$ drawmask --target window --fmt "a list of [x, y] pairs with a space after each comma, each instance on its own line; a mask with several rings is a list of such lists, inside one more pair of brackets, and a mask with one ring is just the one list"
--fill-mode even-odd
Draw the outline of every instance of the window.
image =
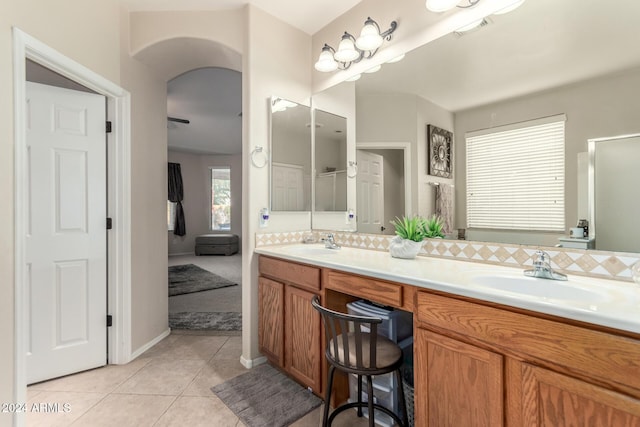
[[559, 115], [466, 134], [467, 156], [467, 228], [475, 228], [546, 231], [565, 231], [564, 164], [565, 115]]
[[176, 203], [167, 200], [167, 223], [168, 231], [172, 231], [174, 230], [175, 220], [175, 209]]
[[211, 168], [211, 230], [231, 230], [231, 199], [230, 176], [230, 167], [222, 167], [218, 168]]

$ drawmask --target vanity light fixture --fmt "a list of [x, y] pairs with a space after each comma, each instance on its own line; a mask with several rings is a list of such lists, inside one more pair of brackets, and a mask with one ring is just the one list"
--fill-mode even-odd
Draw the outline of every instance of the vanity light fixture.
[[332, 46], [325, 43], [318, 59], [314, 66], [315, 69], [322, 72], [331, 72], [337, 70], [347, 70], [353, 63], [357, 63], [364, 59], [369, 59], [373, 57], [385, 40], [390, 40], [392, 34], [397, 27], [397, 21], [391, 21], [390, 28], [385, 31], [381, 32], [380, 28], [376, 21], [368, 17], [364, 24], [359, 37], [357, 39], [352, 35], [345, 31], [338, 46], [337, 52]]

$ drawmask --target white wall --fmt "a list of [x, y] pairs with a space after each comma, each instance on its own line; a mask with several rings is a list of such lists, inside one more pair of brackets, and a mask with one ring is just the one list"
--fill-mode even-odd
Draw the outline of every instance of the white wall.
[[168, 151], [168, 161], [180, 164], [183, 178], [184, 194], [183, 205], [184, 209], [187, 235], [183, 236], [175, 236], [172, 231], [168, 232], [168, 254], [194, 253], [195, 245], [195, 239], [198, 235], [212, 233], [210, 226], [210, 167], [231, 167], [231, 230], [222, 232], [235, 234], [242, 237], [242, 155], [211, 155], [197, 154], [175, 151]]
[[[0, 402], [10, 403], [14, 401], [14, 354], [15, 350], [14, 329], [14, 152], [13, 68], [12, 25], [17, 27], [117, 84], [120, 82], [119, 55], [119, 6], [116, 0], [106, 0], [98, 2], [88, 2], [81, 0], [68, 0], [62, 8], [58, 2], [41, 0], [4, 1], [0, 7], [0, 91], [0, 115], [2, 122], [0, 129], [0, 191], [3, 197], [0, 221], [4, 225], [0, 230], [0, 291], [2, 295], [0, 302], [0, 333], [4, 339], [0, 349]], [[0, 426], [10, 426], [12, 421], [12, 414], [0, 413]], [[86, 19], [77, 19], [81, 15]]]
[[[563, 113], [567, 115], [565, 131], [565, 204], [566, 228], [574, 227], [578, 219], [578, 174], [577, 157], [578, 153], [587, 151], [587, 139], [640, 132], [640, 122], [637, 115], [640, 110], [640, 68], [630, 71], [575, 84], [560, 88], [456, 113], [455, 118], [455, 157], [457, 165], [464, 165], [466, 156], [465, 132], [529, 120]], [[484, 240], [500, 242], [521, 241], [528, 244], [547, 245], [555, 245], [560, 234], [548, 233], [529, 233], [522, 235], [512, 233], [482, 232], [471, 232], [468, 238], [472, 240]], [[466, 224], [466, 171], [461, 167], [454, 169], [456, 191], [456, 228], [464, 228]]]
[[258, 168], [251, 164], [249, 155], [255, 146], [268, 146], [269, 97], [275, 95], [301, 103], [310, 98], [311, 77], [310, 36], [250, 5], [245, 7], [245, 38], [243, 63], [243, 152], [248, 154], [244, 156], [243, 171], [243, 217], [244, 221], [243, 262], [243, 362], [249, 364], [260, 355], [258, 348], [258, 315], [257, 257], [253, 252], [255, 245], [255, 233], [260, 230], [275, 231], [282, 226], [285, 230], [308, 229], [310, 225], [308, 212], [295, 215], [272, 212], [269, 229], [258, 229], [259, 210], [268, 206], [269, 197], [268, 178], [268, 167]]

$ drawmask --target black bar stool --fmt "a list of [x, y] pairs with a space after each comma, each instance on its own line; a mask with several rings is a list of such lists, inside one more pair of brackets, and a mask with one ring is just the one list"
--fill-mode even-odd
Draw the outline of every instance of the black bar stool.
[[[374, 427], [374, 407], [390, 416], [402, 427], [408, 427], [408, 419], [402, 384], [402, 379], [400, 370], [403, 360], [401, 347], [387, 338], [377, 335], [377, 327], [383, 320], [379, 318], [356, 316], [330, 310], [320, 305], [319, 299], [316, 295], [312, 301], [312, 306], [319, 311], [322, 317], [326, 335], [327, 345], [325, 353], [329, 365], [328, 380], [324, 405], [323, 427], [329, 427], [336, 415], [347, 409], [356, 408], [358, 417], [362, 417], [362, 408], [367, 406], [369, 415], [369, 426]], [[338, 407], [329, 415], [329, 407], [335, 369], [358, 375], [358, 401], [344, 404]], [[403, 415], [402, 419], [391, 410], [373, 401], [373, 391], [372, 376], [385, 374], [395, 372], [401, 411]], [[367, 378], [367, 386], [368, 402], [362, 402], [362, 375]], [[365, 333], [362, 329], [371, 331]]]

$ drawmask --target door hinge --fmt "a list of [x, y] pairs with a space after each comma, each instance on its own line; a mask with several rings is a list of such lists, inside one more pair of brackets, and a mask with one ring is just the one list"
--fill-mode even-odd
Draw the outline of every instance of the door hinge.
[[106, 218], [106, 229], [108, 230], [112, 229], [113, 224], [112, 223], [112, 218]]
[[113, 320], [112, 315], [107, 315], [107, 327], [111, 327], [113, 323]]
[[106, 133], [111, 133], [112, 131], [112, 122], [110, 121], [106, 121]]

